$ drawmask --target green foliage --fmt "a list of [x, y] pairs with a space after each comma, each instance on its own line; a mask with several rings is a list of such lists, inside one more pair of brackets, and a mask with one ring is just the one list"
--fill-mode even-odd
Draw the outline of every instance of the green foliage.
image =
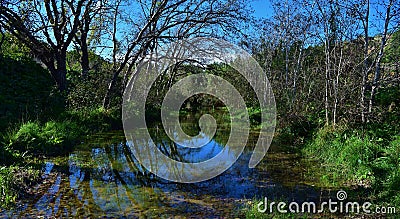
[[31, 52], [29, 48], [24, 45], [15, 37], [10, 34], [6, 33], [4, 36], [4, 40], [3, 43], [0, 48], [0, 55], [2, 56], [6, 56], [14, 60], [24, 60], [31, 57], [29, 56]]
[[0, 192], [1, 194], [0, 199], [1, 207], [6, 207], [15, 202], [17, 195], [12, 183], [14, 181], [12, 173], [12, 166], [11, 168], [1, 167], [0, 170]]
[[[168, 74], [164, 74], [158, 77], [157, 79], [150, 89], [146, 104], [151, 108], [155, 109], [160, 108], [163, 99], [170, 86], [184, 77], [186, 77], [195, 74], [203, 73], [215, 75], [221, 77], [234, 86], [244, 100], [247, 107], [259, 108], [258, 100], [254, 91], [249, 82], [242, 75], [229, 65], [213, 63], [204, 68], [192, 65], [186, 65], [180, 66], [174, 76]], [[188, 110], [194, 110], [206, 107], [224, 107], [224, 103], [217, 98], [207, 94], [197, 94], [187, 99], [183, 105]], [[213, 84], [207, 81], [203, 81], [203, 86], [213, 89]], [[233, 94], [227, 93], [224, 95], [231, 95]]]
[[260, 124], [261, 122], [261, 109], [257, 107], [251, 107], [247, 108], [248, 113], [251, 124]]
[[16, 150], [23, 153], [26, 152], [38, 154], [51, 154], [58, 153], [64, 150], [68, 144], [72, 144], [73, 142], [77, 141], [84, 131], [81, 126], [76, 123], [69, 121], [58, 122], [54, 121], [49, 121], [42, 125], [38, 122], [31, 122], [23, 123], [15, 132], [10, 135], [4, 137], [5, 140], [8, 141], [7, 147], [12, 150]]
[[377, 107], [376, 111], [380, 113], [378, 118], [385, 127], [376, 127], [380, 130], [388, 132], [393, 132], [393, 129], [397, 129], [399, 132], [400, 128], [398, 121], [398, 118], [400, 118], [400, 83], [395, 86], [389, 86], [383, 87], [379, 89], [377, 94], [375, 100]]
[[376, 185], [376, 186], [380, 192], [379, 195], [380, 200], [384, 202], [388, 202], [396, 206], [397, 208], [400, 207], [400, 135], [394, 137], [392, 141], [383, 150], [382, 156], [375, 160], [372, 165], [376, 173], [379, 180]]
[[383, 60], [383, 62], [390, 63], [398, 63], [400, 60], [400, 31], [397, 31], [389, 38], [387, 47], [385, 49], [385, 54]]
[[355, 184], [364, 187], [371, 187], [376, 190], [379, 203], [388, 203], [397, 207], [400, 206], [400, 136], [398, 133], [391, 131], [384, 126], [380, 129], [372, 126], [367, 130], [362, 131], [341, 126], [334, 130], [332, 127], [324, 127], [316, 132], [313, 139], [306, 144], [302, 151], [305, 156], [310, 157], [320, 161], [322, 169], [325, 173], [320, 180], [324, 182], [329, 186], [342, 185], [345, 183]]
[[312, 137], [312, 132], [318, 127], [314, 120], [302, 116], [290, 115], [279, 119], [280, 123], [277, 129], [277, 135], [275, 141], [281, 143], [279, 144], [294, 146], [298, 146], [294, 148], [292, 148], [297, 150], [299, 145], [301, 146], [308, 140]]
[[375, 179], [372, 169], [371, 164], [379, 155], [381, 148], [379, 141], [368, 136], [363, 136], [356, 131], [351, 131], [345, 127], [341, 127], [334, 129], [331, 127], [325, 127], [317, 131], [312, 141], [306, 144], [302, 151], [307, 156], [312, 157], [320, 161], [328, 174], [323, 177], [332, 182], [348, 181], [366, 186], [371, 185]]
[[26, 123], [21, 125], [19, 129], [13, 134], [9, 136], [9, 140], [8, 144], [9, 148], [21, 151], [26, 151], [31, 150], [35, 147], [39, 147], [38, 146], [41, 142], [41, 140], [39, 136], [41, 131], [41, 128], [38, 123], [32, 122], [28, 122]]
[[[80, 55], [75, 50], [67, 53], [67, 70], [68, 68], [67, 78], [69, 82], [69, 92], [67, 98], [69, 110], [91, 109], [95, 109], [102, 106], [102, 102], [107, 89], [109, 80], [111, 76], [111, 64], [106, 61], [102, 58], [91, 51], [89, 55], [91, 69], [89, 71], [87, 78], [82, 78], [81, 72], [82, 72], [81, 66], [79, 62]], [[118, 102], [114, 97], [113, 101], [112, 106], [116, 106]], [[122, 90], [120, 82], [117, 86], [117, 89]]]
[[27, 152], [37, 154], [55, 154], [71, 149], [73, 145], [88, 134], [98, 132], [110, 130], [114, 127], [118, 128], [120, 125], [120, 117], [117, 110], [105, 110], [99, 107], [99, 109], [88, 111], [70, 111], [65, 113], [60, 117], [64, 119], [53, 120], [43, 123], [38, 121], [22, 123], [18, 128], [5, 133], [3, 136], [3, 141], [5, 144], [7, 149], [18, 151], [22, 153]]
[[91, 109], [71, 110], [66, 112], [60, 117], [67, 119], [76, 123], [83, 127], [87, 130], [86, 133], [104, 132], [105, 131], [120, 129], [122, 128], [121, 115], [121, 109], [119, 108], [105, 109], [101, 107], [90, 110]]

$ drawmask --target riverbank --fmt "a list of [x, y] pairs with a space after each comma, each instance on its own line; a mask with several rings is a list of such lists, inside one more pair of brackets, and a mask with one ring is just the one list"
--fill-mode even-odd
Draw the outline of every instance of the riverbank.
[[[298, 125], [281, 127], [277, 132], [274, 142], [289, 143], [289, 150], [298, 154], [301, 159], [306, 159], [317, 165], [306, 171], [309, 179], [313, 178], [315, 186], [335, 191], [344, 190], [349, 193], [349, 200], [356, 201], [366, 201], [371, 202], [373, 207], [386, 207], [390, 209], [396, 209], [396, 215], [390, 212], [386, 214], [366, 214], [356, 215], [352, 214], [344, 215], [350, 218], [395, 218], [399, 216], [400, 206], [400, 138], [399, 127], [394, 120], [390, 121], [386, 120], [386, 123], [373, 123], [362, 125], [353, 124], [332, 126], [324, 126], [311, 130], [307, 130], [307, 134], [296, 132]], [[271, 214], [259, 213], [256, 205], [250, 205], [245, 208], [247, 218], [293, 218], [294, 214], [283, 214], [275, 213]], [[255, 199], [253, 203], [259, 203], [260, 199]], [[296, 216], [302, 218], [301, 213]], [[305, 125], [305, 129], [310, 128]], [[306, 214], [303, 218], [308, 218]]]
[[48, 121], [33, 120], [12, 125], [3, 133], [0, 136], [0, 154], [1, 158], [0, 163], [0, 191], [2, 195], [0, 201], [0, 207], [7, 208], [13, 208], [18, 200], [28, 194], [32, 186], [39, 183], [42, 172], [43, 159], [55, 156], [59, 156], [67, 153], [73, 150], [75, 146], [85, 141], [87, 137], [95, 133], [104, 132], [122, 128], [118, 110], [105, 110], [100, 108], [92, 110], [68, 111], [61, 114], [55, 119]]

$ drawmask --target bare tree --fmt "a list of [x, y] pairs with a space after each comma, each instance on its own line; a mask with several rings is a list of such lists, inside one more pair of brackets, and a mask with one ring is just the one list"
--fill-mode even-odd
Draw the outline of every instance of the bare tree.
[[248, 12], [245, 6], [247, 2], [240, 0], [203, 0], [199, 1], [195, 0], [176, 0], [170, 1], [166, 0], [149, 2], [145, 1], [125, 1], [117, 0], [113, 2], [114, 6], [113, 15], [110, 21], [111, 50], [111, 54], [113, 65], [113, 72], [103, 102], [103, 107], [108, 108], [110, 104], [110, 99], [117, 82], [119, 76], [124, 72], [125, 74], [124, 78], [127, 79], [138, 60], [160, 44], [167, 43], [171, 41], [193, 36], [221, 36], [227, 33], [241, 33], [241, 24], [249, 19]]
[[101, 35], [104, 31], [105, 27], [105, 21], [104, 17], [108, 15], [110, 9], [104, 1], [88, 0], [86, 7], [79, 22], [78, 29], [73, 41], [74, 41], [76, 50], [81, 52], [80, 53], [81, 75], [83, 79], [86, 79], [89, 73], [90, 67], [89, 53], [91, 52], [92, 48], [96, 46], [100, 46], [100, 41]]
[[[67, 90], [66, 73], [67, 73], [66, 62], [67, 50], [71, 49], [73, 42], [80, 55], [80, 61], [82, 69], [82, 77], [86, 78], [90, 68], [89, 63], [89, 50], [101, 48], [100, 55], [111, 59], [113, 72], [104, 98], [103, 105], [108, 108], [111, 94], [121, 73], [124, 73], [125, 82], [138, 59], [160, 44], [179, 39], [192, 36], [223, 36], [228, 33], [240, 33], [243, 22], [249, 20], [248, 11], [245, 0], [171, 0], [152, 1], [132, 0], [47, 0], [43, 1], [35, 0], [2, 0], [0, 7], [0, 24], [3, 29], [12, 34], [29, 47], [37, 58], [47, 67], [61, 91]], [[94, 37], [99, 44], [91, 46], [91, 41]]]
[[[388, 0], [388, 1], [383, 4], [383, 5], [386, 10], [384, 17], [384, 24], [382, 32], [381, 40], [378, 54], [375, 61], [375, 70], [374, 75], [369, 102], [369, 107], [368, 111], [371, 115], [373, 108], [374, 97], [378, 88], [381, 76], [381, 65], [382, 59], [384, 55], [384, 50], [386, 46], [388, 35], [392, 34], [391, 33], [389, 27], [393, 31], [398, 29], [399, 25], [398, 23], [395, 23], [391, 28], [390, 25], [394, 18], [398, 16], [399, 2], [398, 0]], [[378, 10], [378, 14], [380, 14], [379, 12]]]

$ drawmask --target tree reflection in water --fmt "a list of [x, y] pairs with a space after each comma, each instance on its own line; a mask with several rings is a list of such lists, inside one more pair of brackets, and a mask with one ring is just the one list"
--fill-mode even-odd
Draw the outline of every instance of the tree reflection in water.
[[[234, 209], [237, 205], [242, 203], [244, 198], [252, 198], [256, 196], [281, 197], [289, 199], [319, 199], [319, 193], [312, 188], [300, 184], [293, 187], [287, 187], [272, 181], [269, 173], [255, 169], [248, 169], [248, 161], [250, 157], [250, 151], [246, 150], [235, 165], [223, 174], [213, 179], [201, 183], [187, 184], [173, 183], [163, 180], [148, 172], [140, 165], [131, 152], [121, 133], [108, 135], [102, 135], [86, 144], [80, 146], [63, 161], [57, 160], [53, 166], [50, 160], [47, 166], [49, 174], [45, 178], [46, 183], [37, 188], [40, 195], [25, 204], [19, 209], [9, 213], [9, 216], [29, 217], [33, 215], [39, 215], [51, 217], [128, 217], [178, 215], [219, 216], [231, 216], [236, 214]], [[178, 161], [189, 162], [197, 162], [211, 158], [217, 154], [223, 149], [229, 135], [223, 130], [218, 130], [215, 137], [204, 147], [188, 149], [175, 144], [168, 138], [160, 127], [156, 126], [151, 132], [152, 138], [162, 152]], [[135, 139], [143, 144], [143, 153], [150, 153], [145, 150], [147, 139]], [[186, 129], [196, 132], [196, 127], [188, 125]], [[258, 135], [254, 135], [247, 144], [252, 144]]]

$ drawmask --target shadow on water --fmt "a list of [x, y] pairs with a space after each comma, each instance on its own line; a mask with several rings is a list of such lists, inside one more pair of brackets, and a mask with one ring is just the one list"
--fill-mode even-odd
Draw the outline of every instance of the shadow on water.
[[[44, 166], [43, 183], [36, 187], [37, 195], [31, 199], [22, 202], [16, 210], [4, 213], [6, 217], [30, 217], [35, 216], [56, 217], [168, 217], [176, 215], [198, 217], [231, 217], [240, 216], [240, 208], [255, 197], [260, 199], [264, 197], [290, 201], [314, 201], [318, 203], [322, 198], [330, 196], [320, 189], [305, 183], [303, 178], [304, 164], [298, 156], [282, 151], [280, 147], [273, 145], [267, 156], [257, 168], [249, 169], [248, 164], [251, 154], [251, 147], [247, 147], [236, 163], [224, 173], [215, 178], [203, 182], [190, 184], [174, 183], [161, 179], [145, 170], [138, 162], [132, 154], [122, 132], [116, 132], [95, 136], [88, 142], [78, 146], [69, 156], [55, 158], [47, 161]], [[214, 156], [229, 145], [224, 146], [228, 132], [219, 130], [213, 139], [204, 147], [189, 150], [173, 143], [158, 125], [151, 129], [151, 137], [156, 143], [160, 150], [177, 160], [195, 162], [206, 160]], [[258, 133], [251, 133], [248, 146], [254, 143], [258, 137]]]

